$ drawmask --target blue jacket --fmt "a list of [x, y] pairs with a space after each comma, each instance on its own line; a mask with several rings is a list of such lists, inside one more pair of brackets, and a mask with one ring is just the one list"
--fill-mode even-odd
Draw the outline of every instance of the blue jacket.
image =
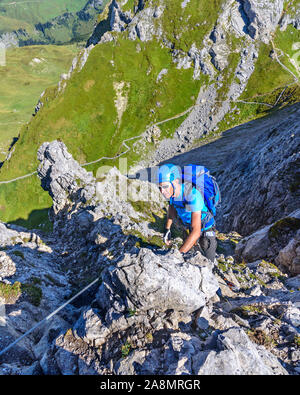
[[[182, 221], [186, 225], [190, 225], [191, 223], [192, 212], [196, 212], [201, 211], [202, 230], [206, 230], [212, 227], [215, 223], [215, 222], [212, 216], [203, 228], [203, 225], [207, 216], [210, 215], [209, 211], [205, 204], [204, 200], [201, 194], [195, 187], [191, 188], [185, 188], [185, 184], [181, 184], [181, 189], [180, 193], [178, 197], [172, 197], [170, 200], [170, 205], [173, 205]], [[187, 190], [185, 194], [185, 189]]]

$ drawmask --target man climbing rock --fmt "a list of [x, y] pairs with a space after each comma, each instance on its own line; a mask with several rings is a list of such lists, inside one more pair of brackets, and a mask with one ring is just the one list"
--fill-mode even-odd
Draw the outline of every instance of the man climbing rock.
[[175, 217], [179, 217], [189, 234], [182, 245], [179, 250], [183, 255], [187, 254], [197, 242], [201, 253], [214, 263], [216, 248], [215, 221], [214, 217], [215, 213], [215, 208], [220, 199], [220, 194], [218, 186], [215, 180], [209, 173], [205, 167], [196, 165], [188, 165], [181, 169], [180, 167], [172, 164], [165, 164], [159, 168], [157, 178], [159, 189], [163, 195], [169, 202], [166, 225], [164, 236], [164, 242], [170, 246], [171, 234], [171, 226]]

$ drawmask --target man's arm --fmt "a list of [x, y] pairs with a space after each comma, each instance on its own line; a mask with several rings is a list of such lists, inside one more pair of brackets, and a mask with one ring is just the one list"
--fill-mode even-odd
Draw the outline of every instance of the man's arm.
[[191, 217], [191, 224], [192, 230], [187, 238], [184, 243], [179, 250], [181, 253], [185, 253], [189, 251], [192, 248], [199, 238], [201, 234], [201, 211], [196, 211], [198, 212], [192, 212]]
[[165, 245], [170, 245], [170, 237], [171, 239], [170, 229], [173, 222], [173, 220], [176, 216], [176, 211], [174, 207], [175, 206], [169, 205], [167, 215], [167, 219], [165, 228], [164, 241], [167, 244]]
[[176, 216], [176, 211], [174, 207], [175, 206], [169, 205], [167, 215], [167, 219], [165, 228], [168, 229], [170, 229], [173, 222], [173, 220]]

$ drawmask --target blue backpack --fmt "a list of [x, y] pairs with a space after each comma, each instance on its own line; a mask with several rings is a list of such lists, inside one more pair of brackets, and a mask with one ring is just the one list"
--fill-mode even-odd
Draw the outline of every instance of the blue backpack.
[[208, 169], [203, 166], [199, 165], [190, 164], [182, 167], [182, 182], [186, 191], [190, 183], [190, 188], [195, 187], [201, 194], [203, 198], [205, 204], [208, 210], [208, 213], [204, 219], [203, 224], [206, 230], [214, 224], [214, 218], [216, 214], [216, 209], [221, 200], [220, 190], [215, 178], [210, 173]]

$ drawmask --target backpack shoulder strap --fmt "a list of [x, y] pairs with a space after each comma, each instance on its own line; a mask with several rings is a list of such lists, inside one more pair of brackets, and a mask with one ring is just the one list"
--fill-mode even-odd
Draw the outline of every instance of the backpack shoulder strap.
[[194, 186], [191, 182], [185, 182], [182, 184], [183, 188], [183, 195], [184, 201], [186, 200], [186, 196], [187, 196], [191, 193]]

